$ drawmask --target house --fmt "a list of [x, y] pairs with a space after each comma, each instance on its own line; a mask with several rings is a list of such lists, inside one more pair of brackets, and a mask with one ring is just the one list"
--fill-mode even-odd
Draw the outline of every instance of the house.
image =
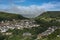
[[23, 32], [23, 36], [31, 36], [32, 34], [28, 32], [24, 33]]
[[12, 33], [10, 32], [6, 33], [4, 34], [6, 35], [12, 35]]
[[60, 37], [60, 35], [57, 35], [57, 37]]
[[1, 33], [4, 35], [12, 35], [12, 32], [7, 32], [5, 33]]

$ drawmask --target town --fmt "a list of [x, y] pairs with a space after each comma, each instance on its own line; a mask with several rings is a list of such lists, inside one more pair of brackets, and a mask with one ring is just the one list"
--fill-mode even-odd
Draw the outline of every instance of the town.
[[18, 29], [29, 28], [41, 26], [34, 22], [36, 21], [33, 20], [26, 20], [28, 19], [22, 20], [17, 20], [17, 22], [14, 18], [13, 21], [6, 21], [8, 20], [4, 21], [1, 21], [0, 24], [0, 32], [5, 32], [9, 30], [7, 29], [16, 29], [14, 28]]

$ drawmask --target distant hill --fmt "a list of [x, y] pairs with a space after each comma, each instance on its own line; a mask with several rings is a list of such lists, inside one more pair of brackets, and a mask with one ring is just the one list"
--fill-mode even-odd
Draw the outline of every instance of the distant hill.
[[39, 18], [41, 16], [46, 17], [55, 18], [60, 17], [60, 11], [48, 11], [46, 12], [45, 12], [38, 16]]
[[37, 17], [35, 18], [37, 19], [44, 18], [42, 19], [51, 18], [55, 18], [60, 19], [60, 11], [49, 11], [45, 12], [41, 14]]
[[4, 12], [0, 12], [0, 21], [4, 20], [8, 20], [17, 19], [24, 19], [26, 18], [22, 16], [22, 15], [10, 13]]
[[37, 22], [38, 23], [42, 24], [43, 26], [43, 23], [45, 27], [48, 23], [48, 26], [52, 26], [50, 25], [56, 26], [56, 25], [60, 26], [60, 11], [49, 11], [42, 13], [42, 14], [35, 18], [35, 19]]

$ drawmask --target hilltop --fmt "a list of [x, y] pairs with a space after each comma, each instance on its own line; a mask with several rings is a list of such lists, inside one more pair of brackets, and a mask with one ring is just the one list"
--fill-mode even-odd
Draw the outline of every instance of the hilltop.
[[46, 25], [51, 26], [58, 26], [56, 25], [60, 26], [59, 23], [60, 25], [60, 11], [49, 11], [42, 13], [42, 14], [35, 18], [35, 19], [37, 22], [38, 23], [43, 24], [41, 25], [48, 26]]
[[0, 21], [4, 20], [8, 20], [17, 19], [24, 19], [26, 18], [21, 15], [17, 14], [16, 14], [5, 12], [0, 12]]
[[39, 18], [45, 17], [49, 18], [47, 17], [52, 18], [60, 18], [60, 11], [49, 11], [45, 12], [41, 14], [37, 17], [35, 18]]
[[43, 16], [52, 18], [56, 18], [60, 17], [60, 11], [49, 11], [45, 12], [38, 16]]

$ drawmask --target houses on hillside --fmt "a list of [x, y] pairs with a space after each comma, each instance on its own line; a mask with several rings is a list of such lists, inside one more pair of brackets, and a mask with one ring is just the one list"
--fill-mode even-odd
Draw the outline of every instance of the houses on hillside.
[[53, 27], [50, 27], [45, 31], [37, 35], [37, 39], [39, 39], [43, 37], [43, 36], [47, 36], [52, 33], [57, 29], [59, 28], [55, 26], [51, 26]]
[[9, 29], [13, 29], [17, 28], [18, 29], [28, 28], [37, 27], [41, 25], [36, 24], [34, 20], [33, 21], [29, 20], [20, 20], [18, 21], [14, 20], [12, 21], [7, 21], [3, 22], [5, 21], [0, 22], [0, 32], [5, 32]]
[[32, 36], [32, 34], [28, 32], [26, 32], [22, 34], [24, 35], [22, 36]]

